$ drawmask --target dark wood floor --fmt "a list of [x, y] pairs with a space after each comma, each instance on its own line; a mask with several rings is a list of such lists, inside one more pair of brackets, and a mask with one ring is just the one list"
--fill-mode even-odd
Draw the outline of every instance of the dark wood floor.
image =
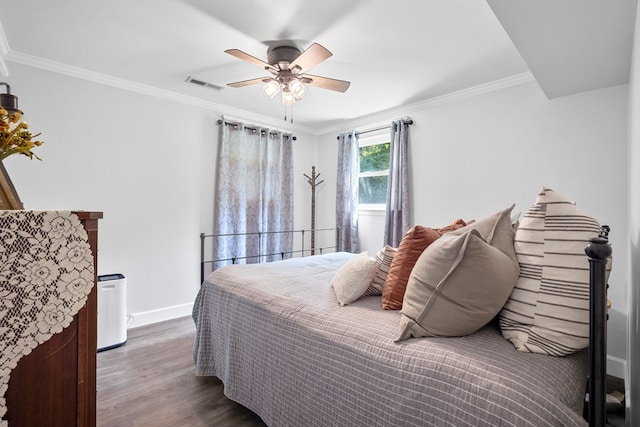
[[234, 426], [245, 427], [265, 425], [256, 414], [226, 398], [223, 394], [223, 385], [217, 378], [196, 377], [191, 349], [194, 341], [195, 327], [190, 316], [165, 322], [128, 330], [128, 341], [123, 346], [98, 353], [97, 390], [97, 425], [101, 427], [130, 426], [158, 427], [167, 426]]
[[[624, 404], [621, 405], [607, 404], [607, 416], [606, 423], [607, 427], [625, 427], [625, 419]], [[619, 392], [623, 394], [625, 393], [625, 387], [624, 380], [617, 377], [607, 376], [607, 381], [606, 392], [609, 393]]]

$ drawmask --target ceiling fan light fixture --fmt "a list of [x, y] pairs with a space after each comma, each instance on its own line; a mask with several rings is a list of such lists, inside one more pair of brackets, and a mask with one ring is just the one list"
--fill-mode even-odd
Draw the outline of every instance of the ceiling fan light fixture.
[[269, 99], [273, 99], [277, 94], [280, 90], [280, 84], [274, 79], [273, 79], [269, 81], [262, 87], [264, 93]]
[[282, 104], [286, 107], [292, 106], [295, 102], [296, 100], [292, 92], [291, 92], [287, 89], [286, 89], [282, 91]]
[[303, 97], [306, 92], [306, 87], [300, 80], [296, 79], [289, 81], [288, 88], [289, 90], [295, 99], [295, 100], [299, 100]]

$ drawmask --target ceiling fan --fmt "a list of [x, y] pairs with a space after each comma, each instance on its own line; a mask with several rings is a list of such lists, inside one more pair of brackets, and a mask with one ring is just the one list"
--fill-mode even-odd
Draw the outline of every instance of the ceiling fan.
[[263, 91], [267, 97], [273, 98], [278, 92], [282, 91], [282, 101], [285, 106], [290, 106], [303, 97], [306, 91], [306, 85], [327, 89], [344, 93], [350, 87], [350, 82], [336, 79], [307, 74], [306, 71], [333, 55], [329, 50], [317, 43], [313, 43], [310, 47], [302, 52], [295, 46], [281, 42], [284, 44], [273, 44], [267, 51], [268, 63], [238, 49], [230, 49], [225, 52], [242, 60], [258, 66], [271, 73], [271, 76], [229, 83], [227, 85], [236, 88], [263, 83]]

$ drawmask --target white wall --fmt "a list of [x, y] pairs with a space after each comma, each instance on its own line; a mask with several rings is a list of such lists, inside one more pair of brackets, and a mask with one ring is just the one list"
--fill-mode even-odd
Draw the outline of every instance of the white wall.
[[[388, 121], [409, 114], [415, 122], [410, 131], [410, 178], [413, 197], [413, 223], [434, 226], [446, 225], [456, 218], [477, 219], [516, 203], [515, 212], [525, 212], [534, 201], [538, 190], [545, 185], [574, 200], [583, 211], [613, 228], [610, 237], [614, 251], [614, 269], [611, 276], [609, 296], [613, 303], [609, 325], [609, 368], [611, 373], [623, 376], [622, 362], [626, 355], [626, 289], [625, 282], [627, 267], [627, 86], [621, 86], [548, 100], [533, 81], [456, 101], [388, 113], [369, 118], [369, 123], [380, 123], [385, 115]], [[319, 162], [325, 170], [332, 171], [331, 184], [335, 187], [336, 132], [319, 137]], [[381, 242], [382, 229], [361, 229], [361, 241]], [[328, 222], [336, 203], [328, 198], [321, 202]], [[367, 119], [360, 119], [351, 125], [356, 128], [365, 126]], [[380, 248], [378, 244], [372, 247], [362, 247], [372, 254]], [[369, 218], [363, 218], [363, 224], [382, 224]]]
[[[215, 166], [219, 127], [216, 122], [221, 113], [177, 102], [137, 93], [16, 64], [9, 63], [10, 74], [7, 78], [33, 131], [40, 131], [45, 144], [36, 150], [43, 162], [14, 156], [4, 161], [26, 209], [97, 210], [105, 213], [99, 224], [98, 274], [124, 273], [128, 283], [128, 311], [133, 317], [129, 327], [189, 314], [199, 283], [199, 233], [212, 233]], [[306, 221], [302, 172], [310, 169], [315, 157], [316, 137], [297, 133], [293, 159], [296, 170], [295, 196], [301, 211], [294, 214], [297, 227]]]
[[630, 263], [629, 274], [626, 282], [628, 291], [628, 341], [626, 387], [627, 425], [632, 426], [640, 424], [640, 281], [640, 123], [638, 119], [640, 115], [640, 7], [636, 11], [635, 31], [629, 89], [629, 232], [629, 248]]

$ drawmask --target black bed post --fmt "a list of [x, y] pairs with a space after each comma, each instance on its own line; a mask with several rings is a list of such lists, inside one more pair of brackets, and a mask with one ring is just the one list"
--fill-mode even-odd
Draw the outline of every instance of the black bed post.
[[590, 292], [589, 367], [588, 393], [589, 397], [588, 410], [588, 420], [590, 426], [604, 427], [606, 423], [606, 353], [607, 341], [606, 337], [607, 319], [607, 295], [606, 270], [607, 260], [613, 253], [608, 241], [609, 226], [604, 225], [599, 237], [592, 238], [586, 246], [585, 251], [589, 258], [590, 272]]
[[200, 260], [200, 284], [201, 286], [204, 281], [204, 272], [205, 266], [204, 268], [205, 260], [205, 233], [201, 233], [200, 236], [201, 243], [200, 248], [201, 259]]

